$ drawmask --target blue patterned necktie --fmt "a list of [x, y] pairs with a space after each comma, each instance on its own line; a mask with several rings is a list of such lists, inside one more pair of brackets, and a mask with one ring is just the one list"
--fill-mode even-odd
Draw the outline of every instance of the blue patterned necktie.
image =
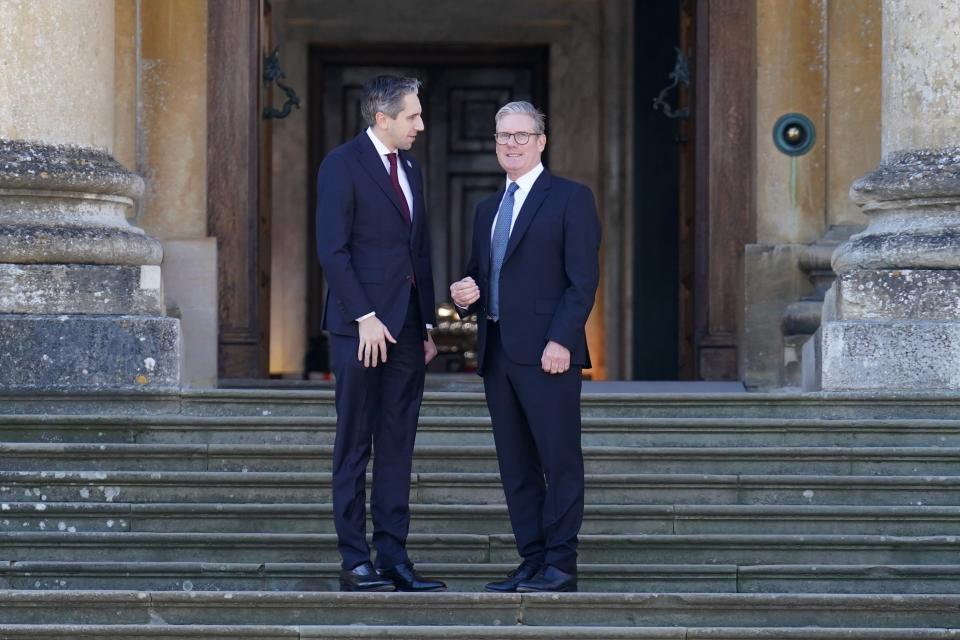
[[500, 205], [491, 243], [490, 296], [489, 315], [492, 320], [499, 320], [499, 282], [501, 269], [509, 240], [515, 200], [514, 195], [518, 188], [516, 183], [511, 182]]

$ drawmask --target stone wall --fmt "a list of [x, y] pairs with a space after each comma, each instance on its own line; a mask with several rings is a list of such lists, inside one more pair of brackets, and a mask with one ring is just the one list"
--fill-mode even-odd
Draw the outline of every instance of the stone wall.
[[[745, 257], [743, 361], [740, 365], [747, 387], [765, 389], [799, 385], [800, 346], [806, 334], [793, 338], [784, 331], [807, 313], [806, 307], [819, 308], [822, 292], [817, 268], [803, 269], [802, 263], [816, 264], [815, 257], [866, 224], [866, 218], [848, 197], [849, 183], [875, 165], [880, 156], [881, 0], [757, 0], [758, 17], [757, 32], [758, 55], [756, 140], [757, 174], [755, 179], [757, 215], [756, 244], [748, 247]], [[795, 112], [808, 116], [816, 128], [816, 143], [806, 155], [790, 157], [775, 148], [771, 131], [780, 115]]]

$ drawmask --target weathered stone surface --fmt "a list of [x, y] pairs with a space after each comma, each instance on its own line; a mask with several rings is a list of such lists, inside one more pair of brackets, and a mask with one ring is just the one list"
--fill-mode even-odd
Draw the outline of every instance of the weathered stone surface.
[[838, 320], [915, 320], [960, 321], [960, 270], [858, 270], [845, 273], [838, 278]]
[[0, 264], [0, 314], [67, 314], [136, 315], [152, 316], [163, 315], [163, 293], [159, 267], [150, 265], [131, 267], [108, 265], [88, 265]]
[[[822, 387], [822, 342], [823, 324], [817, 330], [802, 346], [801, 377], [801, 384], [804, 392], [819, 392]], [[831, 287], [824, 305], [823, 312], [824, 316], [835, 314], [835, 289]]]
[[[960, 448], [944, 446], [929, 447], [877, 446], [834, 447], [810, 446], [752, 446], [748, 444], [731, 447], [583, 447], [587, 475], [597, 476], [633, 473], [641, 469], [647, 474], [755, 474], [759, 473], [802, 474], [906, 475], [912, 473], [931, 475], [949, 474], [960, 466]], [[74, 443], [0, 442], [0, 457], [9, 471], [38, 469], [47, 466], [61, 470], [132, 471], [189, 471], [318, 473], [332, 471], [333, 447], [329, 445], [224, 445], [214, 444]], [[418, 473], [497, 473], [497, 462], [494, 446], [469, 447], [418, 445], [414, 450], [413, 472]]]
[[881, 389], [915, 389], [960, 391], [960, 322], [900, 321], [870, 322], [852, 322], [836, 321], [822, 326], [821, 352], [823, 361], [821, 382], [823, 390], [838, 391]]
[[[0, 624], [0, 636], [5, 640], [190, 640], [302, 640], [307, 637], [328, 640], [339, 640], [344, 635], [332, 635], [309, 636], [303, 635], [299, 627], [293, 626], [254, 625], [247, 626], [233, 625], [178, 625], [174, 627], [157, 624], [155, 620], [152, 624]], [[599, 636], [588, 636], [590, 640]], [[646, 640], [647, 636], [637, 637]]]
[[36, 142], [0, 138], [0, 189], [28, 189], [32, 190], [81, 192], [120, 196], [133, 199], [141, 196], [144, 189], [143, 179], [132, 173], [103, 150], [87, 147], [67, 145], [55, 145]]
[[[889, 221], [895, 217], [899, 220], [908, 219], [903, 229], [889, 230], [884, 228], [878, 215], [872, 216], [871, 225], [862, 233], [854, 236], [835, 251], [833, 258], [833, 269], [839, 274], [858, 269], [960, 269], [960, 225], [960, 214], [956, 214], [948, 223], [935, 228], [919, 228], [924, 216], [919, 212], [912, 212], [902, 216], [891, 214], [883, 216]], [[925, 220], [930, 227], [931, 220]]]
[[745, 593], [795, 592], [818, 593], [848, 593], [852, 594], [881, 593], [960, 593], [960, 567], [953, 565], [864, 565], [846, 564], [778, 565], [738, 566], [738, 591]]
[[[0, 586], [6, 579], [13, 589], [148, 589], [152, 591], [338, 591], [339, 562], [274, 563], [143, 562], [42, 562], [26, 561], [0, 564]], [[579, 572], [578, 583], [581, 590], [595, 592], [627, 592], [646, 591], [736, 593], [737, 566], [733, 565], [617, 565], [587, 564]], [[447, 583], [452, 591], [481, 591], [484, 583], [501, 578], [517, 566], [512, 563], [418, 563], [418, 569]]]
[[785, 357], [782, 324], [784, 310], [791, 304], [814, 289], [797, 267], [799, 256], [803, 254], [804, 247], [800, 245], [784, 245], [778, 246], [746, 245], [744, 257], [744, 327], [741, 357], [745, 383], [749, 388], [770, 389], [784, 387]]
[[[960, 390], [960, 288], [960, 145], [960, 124], [957, 107], [960, 102], [955, 25], [960, 9], [956, 3], [885, 0], [883, 7], [883, 160], [874, 171], [854, 182], [849, 193], [869, 217], [868, 228], [839, 247], [832, 258], [834, 270], [842, 276], [831, 301], [828, 297], [820, 341], [810, 341], [809, 352], [822, 355], [822, 362], [805, 376], [805, 387], [821, 385], [824, 390]], [[945, 270], [944, 274], [901, 275], [897, 270]], [[872, 274], [843, 277], [858, 270], [875, 270]]]
[[112, 389], [140, 389], [149, 390], [178, 387], [179, 382], [179, 350], [180, 338], [179, 321], [171, 318], [139, 316], [77, 316], [13, 315], [0, 315], [0, 387], [8, 389], [64, 390], [73, 389], [101, 390]]
[[165, 300], [168, 308], [175, 309], [181, 323], [183, 341], [181, 371], [181, 382], [184, 387], [211, 388], [218, 386], [218, 359], [219, 329], [218, 306], [212, 302], [218, 300], [217, 255], [217, 238], [207, 238], [202, 240], [164, 241], [163, 279]]
[[0, 263], [53, 263], [159, 265], [162, 258], [162, 248], [159, 243], [128, 223], [135, 201], [144, 191], [143, 179], [127, 170], [104, 151], [89, 148], [0, 139]]
[[162, 260], [162, 247], [159, 242], [151, 238], [135, 227], [99, 226], [61, 226], [43, 223], [25, 224], [4, 224], [4, 217], [0, 213], [0, 261], [8, 263], [99, 264], [133, 265], [159, 265]]
[[914, 149], [897, 151], [888, 155], [875, 170], [855, 181], [850, 190], [851, 199], [868, 209], [881, 206], [883, 202], [940, 198], [960, 198], [960, 146], [940, 149]]
[[882, 98], [883, 154], [902, 149], [954, 145], [960, 144], [960, 40], [955, 26], [960, 22], [960, 4], [941, 0], [883, 0], [883, 87]]

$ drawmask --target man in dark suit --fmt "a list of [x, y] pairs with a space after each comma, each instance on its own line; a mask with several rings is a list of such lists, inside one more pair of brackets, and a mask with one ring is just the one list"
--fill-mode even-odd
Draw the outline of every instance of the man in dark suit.
[[[357, 137], [331, 151], [320, 166], [317, 190], [317, 253], [329, 286], [322, 327], [331, 333], [331, 353], [336, 382], [337, 423], [333, 459], [333, 510], [342, 564], [340, 584], [343, 591], [432, 591], [446, 589], [442, 582], [426, 579], [416, 573], [405, 549], [409, 526], [409, 493], [412, 456], [426, 365], [438, 353], [429, 332], [435, 321], [433, 279], [421, 168], [408, 152], [423, 126], [417, 79], [380, 75], [366, 84], [360, 110], [369, 127]], [[365, 476], [372, 443], [375, 453], [370, 499], [378, 570], [373, 569], [366, 537]]]
[[505, 188], [477, 205], [471, 256], [464, 279], [450, 285], [452, 299], [463, 310], [479, 313], [478, 364], [490, 412], [502, 483], [521, 564], [502, 581], [487, 584], [485, 589], [496, 592], [577, 591], [577, 538], [583, 517], [584, 481], [580, 416], [581, 369], [591, 367], [584, 330], [599, 282], [600, 225], [592, 192], [587, 186], [551, 175], [540, 163], [546, 140], [543, 115], [528, 102], [510, 102], [496, 113], [496, 150], [499, 163], [507, 174]]

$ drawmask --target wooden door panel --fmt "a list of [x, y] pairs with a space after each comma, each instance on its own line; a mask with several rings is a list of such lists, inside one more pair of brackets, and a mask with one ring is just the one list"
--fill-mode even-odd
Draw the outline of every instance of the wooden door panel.
[[532, 70], [517, 65], [492, 68], [442, 68], [433, 71], [425, 85], [429, 107], [427, 124], [429, 136], [428, 193], [431, 220], [432, 252], [436, 291], [444, 301], [449, 283], [461, 276], [469, 254], [475, 205], [481, 200], [499, 189], [504, 178], [496, 158], [493, 136], [495, 129], [494, 117], [499, 107], [512, 100], [533, 100]]
[[208, 6], [208, 65], [212, 72], [208, 75], [207, 186], [208, 233], [218, 240], [218, 263], [219, 375], [223, 378], [258, 377], [267, 373], [269, 307], [267, 297], [269, 258], [262, 237], [261, 195], [263, 169], [260, 145], [269, 141], [261, 136], [261, 32], [265, 6], [262, 1], [253, 3], [215, 2]]

